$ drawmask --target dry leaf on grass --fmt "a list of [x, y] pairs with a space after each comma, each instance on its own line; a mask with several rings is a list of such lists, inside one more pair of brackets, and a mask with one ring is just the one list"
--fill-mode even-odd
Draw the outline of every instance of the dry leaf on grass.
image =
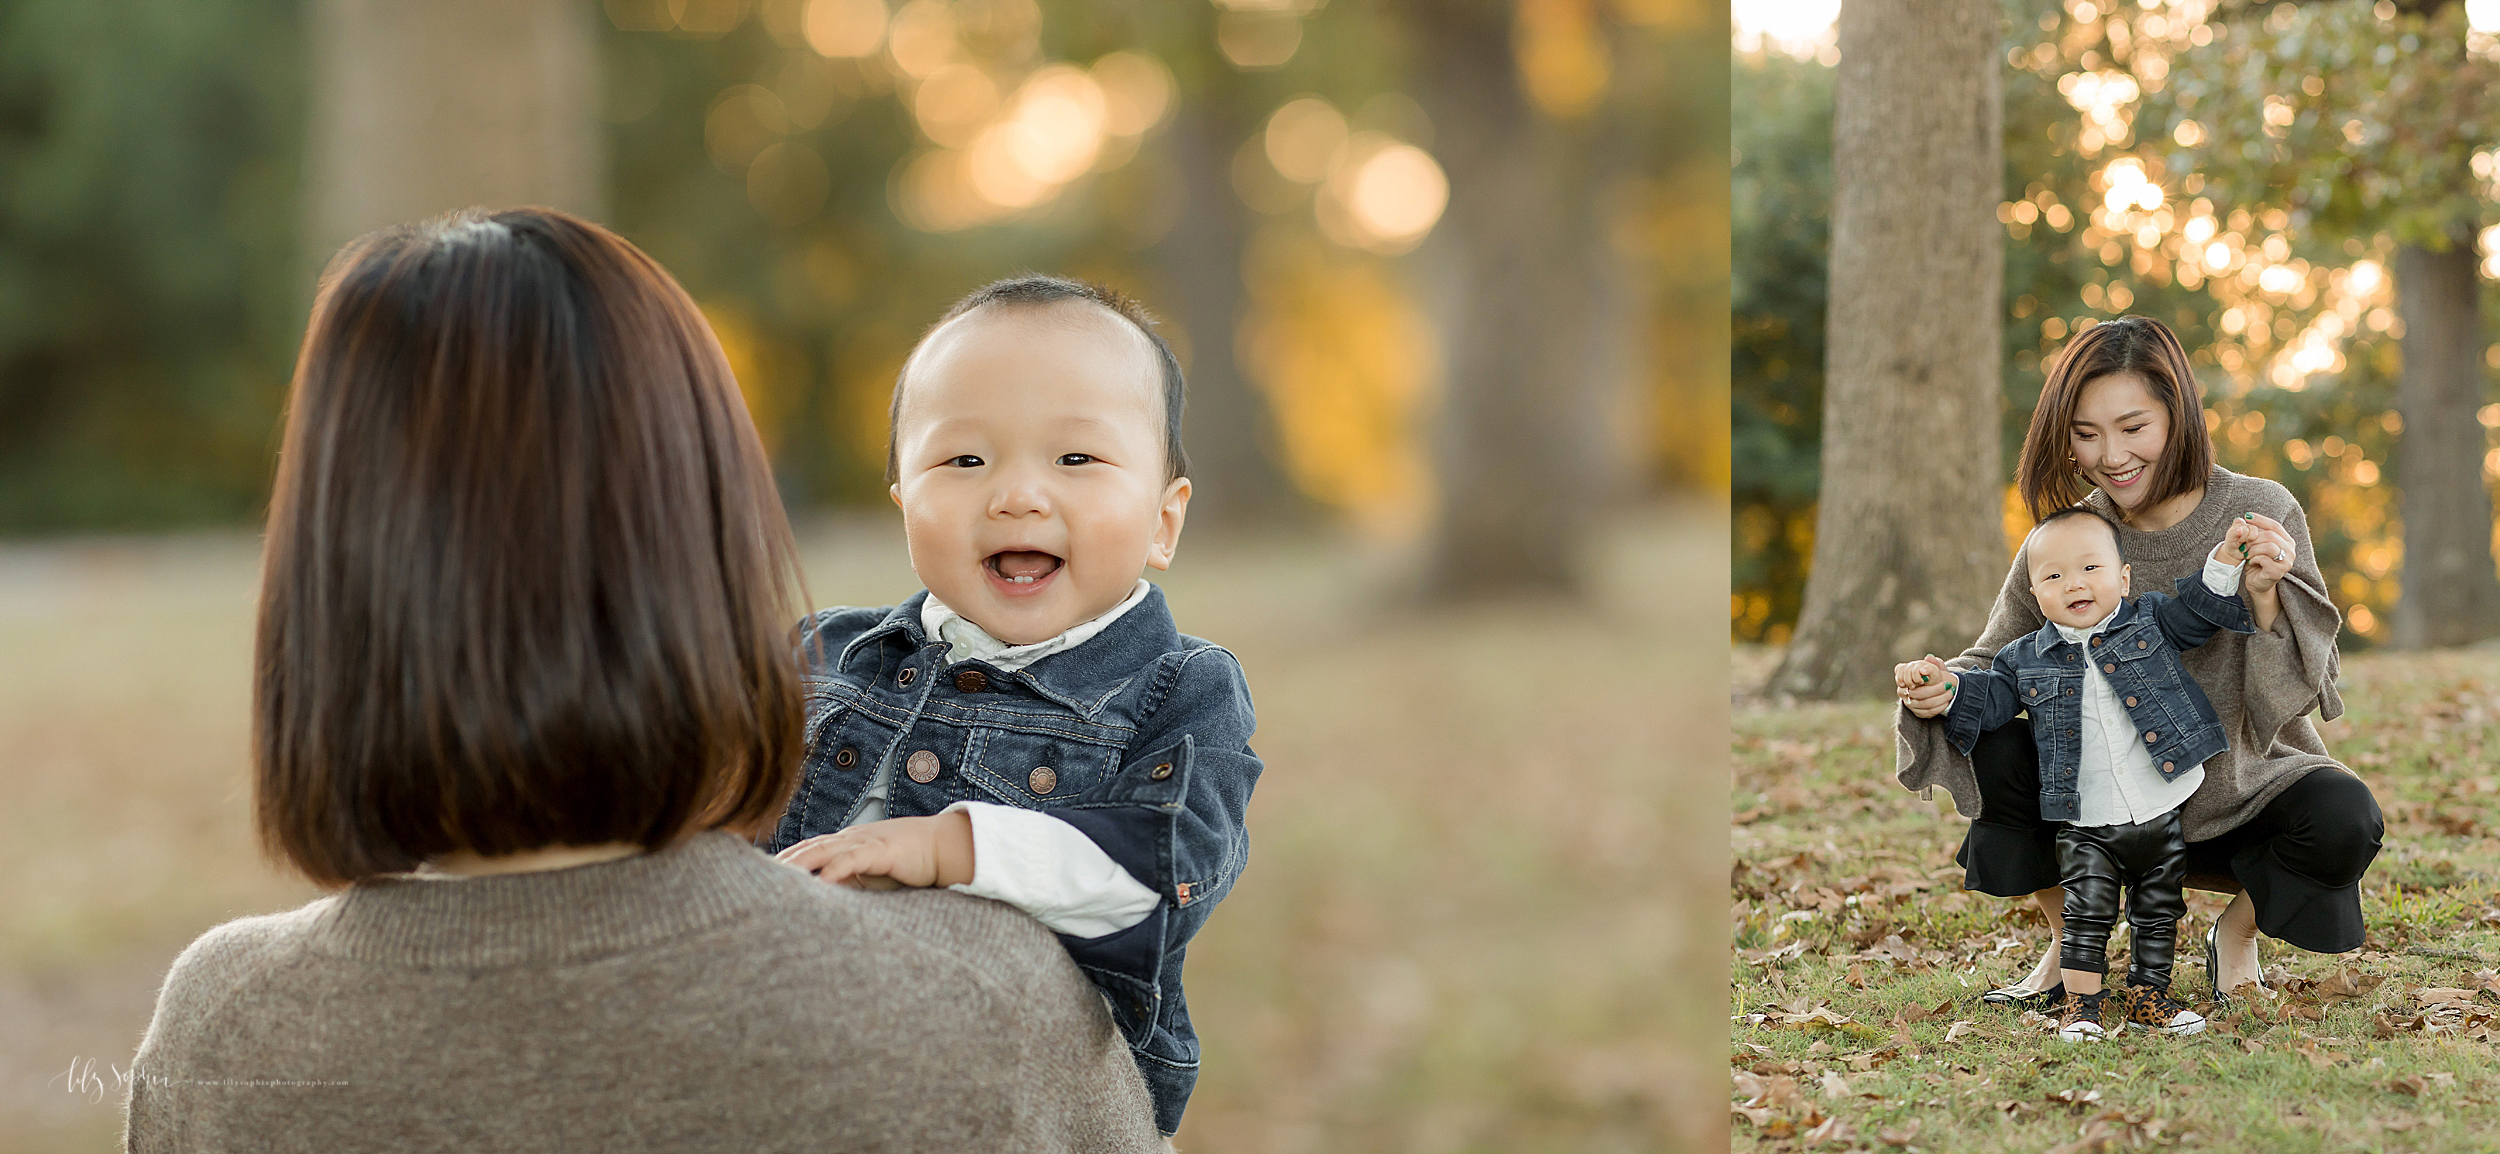
[[1836, 1116], [1828, 1116], [1804, 1135], [1802, 1141], [1805, 1147], [1812, 1148], [1828, 1142], [1845, 1144], [1856, 1141], [1854, 1129], [1846, 1122]]
[[1808, 946], [1805, 940], [1797, 939], [1777, 948], [1754, 950], [1740, 949], [1736, 951], [1737, 956], [1749, 964], [1762, 965], [1802, 956]]
[[1969, 1020], [1957, 1020], [1949, 1026], [1943, 1040], [1949, 1044], [1962, 1036], [1976, 1031], [1975, 1023]]
[[2453, 1088], [2455, 1084], [2455, 1074], [2447, 1072], [2434, 1072], [2426, 1074], [2407, 1075], [2393, 1079], [2382, 1085], [2389, 1092], [2418, 1097], [2436, 1088]]
[[1887, 1128], [1879, 1131], [1878, 1137], [1884, 1144], [1898, 1148], [1907, 1147], [1919, 1131], [1922, 1121], [1914, 1116], [1906, 1125], [1897, 1129]]
[[2103, 1095], [2096, 1089], [2075, 1088], [2046, 1095], [2046, 1100], [2052, 1103], [2078, 1108], [2086, 1107], [2100, 1102]]
[[2169, 1124], [2145, 1112], [2131, 1113], [2113, 1109], [2104, 1111], [2081, 1125], [2076, 1141], [2049, 1148], [2048, 1154], [2077, 1154], [2135, 1148], [2159, 1142]]

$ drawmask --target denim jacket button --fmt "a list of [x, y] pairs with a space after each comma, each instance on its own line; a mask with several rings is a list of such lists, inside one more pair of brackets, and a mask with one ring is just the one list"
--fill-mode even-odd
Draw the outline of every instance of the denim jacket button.
[[982, 671], [975, 669], [967, 669], [958, 672], [954, 678], [954, 685], [958, 691], [969, 694], [982, 692], [988, 687], [988, 680]]
[[911, 780], [921, 784], [929, 784], [937, 778], [940, 766], [938, 756], [933, 752], [925, 749], [913, 752], [907, 760], [906, 771]]
[[840, 769], [850, 769], [856, 765], [858, 758], [856, 748], [847, 746], [840, 749], [834, 756], [834, 764]]
[[1167, 762], [1158, 764], [1152, 768], [1148, 775], [1152, 780], [1159, 781], [1167, 780], [1172, 776], [1173, 768], [1171, 763]]
[[2076, 696], [2077, 690], [2069, 686], [2065, 691], [2065, 696]]
[[1028, 778], [1028, 784], [1032, 792], [1038, 795], [1047, 795], [1053, 791], [1057, 783], [1055, 771], [1047, 765], [1033, 769]]
[[2175, 763], [2171, 761], [2164, 761], [2162, 767], [2164, 773], [2172, 772], [2175, 768]]
[[2140, 649], [2143, 649], [2147, 647], [2147, 642], [2143, 640], [2139, 640], [2136, 646]]
[[906, 667], [897, 674], [897, 682], [899, 686], [907, 687], [912, 684], [916, 676], [916, 669]]
[[2125, 704], [2131, 708], [2138, 705], [2138, 699], [2133, 696], [2125, 697]]
[[2114, 673], [2116, 668], [2115, 663], [2104, 663], [2103, 668], [2104, 673]]
[[2152, 744], [2156, 742], [2159, 734], [2155, 731], [2147, 731], [2144, 736], [2147, 743]]

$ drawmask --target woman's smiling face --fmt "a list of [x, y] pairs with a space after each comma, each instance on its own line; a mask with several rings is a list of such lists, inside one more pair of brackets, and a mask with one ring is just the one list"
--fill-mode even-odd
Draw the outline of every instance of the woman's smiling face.
[[2133, 373], [2111, 373], [2084, 384], [2068, 427], [2072, 457], [2086, 480], [2106, 493], [2119, 508], [2130, 515], [2138, 511], [2151, 487], [2154, 467], [2165, 451], [2169, 442], [2168, 410], [2142, 377]]

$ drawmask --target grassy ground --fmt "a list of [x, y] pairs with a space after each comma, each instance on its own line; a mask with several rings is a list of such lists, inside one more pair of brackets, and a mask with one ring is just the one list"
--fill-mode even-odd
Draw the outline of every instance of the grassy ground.
[[[1890, 703], [1788, 708], [1739, 697], [1734, 719], [1731, 1098], [1737, 1142], [1745, 1149], [2092, 1150], [2161, 1145], [2226, 1151], [2493, 1150], [2500, 1090], [2500, 784], [2485, 748], [2500, 749], [2500, 651], [2358, 658], [2345, 664], [2347, 716], [2321, 727], [2327, 744], [2368, 780], [2389, 820], [2385, 846], [2363, 887], [2369, 942], [2357, 953], [2324, 957], [2266, 941], [2261, 958], [2281, 996], [2254, 1010], [2220, 1016], [2204, 1036], [2154, 1039], [2136, 1031], [2097, 1045], [2062, 1045], [2037, 1021], [1978, 1003], [1976, 995], [2026, 973], [2046, 939], [2038, 914], [2017, 903], [1962, 891], [1951, 858], [1965, 825], [1940, 789], [1930, 804], [1894, 783]], [[2210, 996], [2199, 943], [2224, 899], [2191, 890], [2174, 993], [2193, 1002]], [[1738, 684], [1759, 685], [1774, 656], [1761, 649], [1738, 650]]]
[[[1514, 604], [1425, 613], [1395, 593], [1396, 560], [1309, 538], [1226, 542], [1195, 534], [1166, 584], [1183, 628], [1236, 648], [1248, 670], [1262, 724], [1255, 745], [1269, 766], [1252, 808], [1253, 864], [1189, 955], [1190, 1002], [1206, 1045], [1206, 1069], [1179, 1144], [1191, 1154], [1303, 1151], [1700, 1150], [1724, 1147], [1728, 1122], [1714, 1100], [1725, 1019], [1714, 976], [1727, 947], [1717, 879], [1727, 870], [1722, 821], [1724, 515], [1701, 511], [1631, 518], [1608, 538], [1599, 591], [1589, 606]], [[166, 964], [189, 939], [222, 919], [297, 905], [315, 892], [257, 859], [246, 822], [247, 661], [257, 553], [247, 536], [0, 547], [0, 917], [0, 1152], [114, 1149], [119, 1103], [68, 1093], [63, 1075], [75, 1060], [128, 1064]], [[874, 518], [807, 531], [810, 588], [818, 603], [888, 603], [914, 589], [893, 523]]]

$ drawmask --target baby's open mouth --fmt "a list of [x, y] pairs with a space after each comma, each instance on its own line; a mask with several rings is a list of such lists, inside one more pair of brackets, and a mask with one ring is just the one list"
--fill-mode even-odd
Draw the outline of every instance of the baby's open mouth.
[[1064, 563], [1059, 557], [1044, 552], [1025, 550], [1006, 550], [989, 556], [984, 563], [991, 571], [1003, 580], [1013, 585], [1029, 585], [1034, 584], [1056, 572]]
[[2095, 604], [2095, 598], [2084, 598], [2072, 601], [2067, 604], [2068, 611], [2078, 613], [2088, 609]]

